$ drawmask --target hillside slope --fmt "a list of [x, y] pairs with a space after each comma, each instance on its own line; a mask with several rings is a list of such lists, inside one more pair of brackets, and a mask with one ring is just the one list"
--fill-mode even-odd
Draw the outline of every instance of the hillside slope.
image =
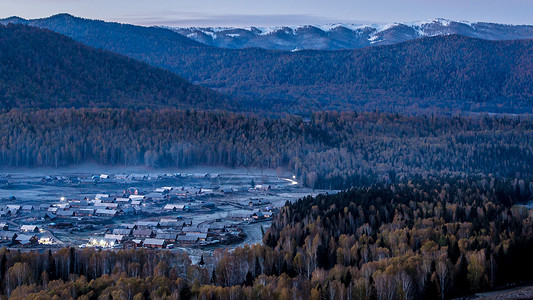
[[172, 73], [165, 70], [159, 69], [123, 56], [105, 51], [92, 49], [69, 38], [50, 31], [22, 25], [0, 26], [0, 110], [8, 110], [14, 108], [102, 107], [139, 109], [144, 108], [186, 107], [213, 108], [226, 106], [230, 98], [204, 88], [192, 84]]
[[238, 50], [209, 49], [193, 55], [195, 50], [180, 53], [168, 61], [168, 66], [174, 71], [227, 93], [242, 96], [250, 95], [263, 100], [281, 99], [280, 103], [290, 103], [292, 107], [301, 106], [342, 109], [407, 111], [438, 110], [532, 112], [533, 94], [533, 40], [499, 41], [488, 41], [452, 35], [420, 39], [393, 45], [367, 48], [349, 51], [307, 51], [289, 52], [269, 51], [256, 49]]

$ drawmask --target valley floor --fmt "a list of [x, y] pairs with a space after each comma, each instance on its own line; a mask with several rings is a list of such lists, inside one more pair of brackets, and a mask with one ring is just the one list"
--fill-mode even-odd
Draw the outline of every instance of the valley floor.
[[[273, 170], [217, 168], [213, 167], [181, 169], [156, 169], [144, 167], [113, 167], [88, 164], [69, 168], [3, 169], [8, 182], [0, 185], [0, 220], [6, 223], [3, 234], [13, 234], [14, 239], [3, 238], [1, 242], [3, 246], [20, 249], [45, 249], [69, 246], [80, 247], [96, 247], [120, 249], [128, 247], [140, 247], [151, 238], [167, 240], [163, 248], [188, 251], [193, 261], [199, 260], [201, 255], [209, 256], [213, 249], [262, 243], [263, 232], [270, 227], [271, 219], [284, 204], [309, 195], [315, 195], [319, 192], [303, 187], [288, 174]], [[29, 234], [22, 230], [24, 225], [36, 225], [37, 229]], [[185, 236], [199, 236], [198, 241], [185, 241]], [[20, 237], [34, 237], [29, 243], [23, 242]]]

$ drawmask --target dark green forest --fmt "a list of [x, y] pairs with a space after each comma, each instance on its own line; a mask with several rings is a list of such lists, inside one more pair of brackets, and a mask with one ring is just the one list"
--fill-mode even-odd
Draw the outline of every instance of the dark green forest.
[[488, 116], [456, 117], [405, 116], [384, 113], [326, 112], [313, 114], [309, 120], [294, 116], [270, 118], [252, 114], [171, 110], [144, 111], [104, 109], [58, 109], [54, 110], [25, 111], [15, 110], [0, 115], [0, 165], [5, 166], [21, 166], [25, 167], [46, 166], [56, 167], [93, 161], [101, 164], [120, 165], [145, 165], [154, 167], [208, 165], [236, 167], [283, 168], [293, 172], [308, 187], [340, 189], [356, 186], [365, 186], [378, 181], [393, 181], [411, 176], [489, 174], [499, 177], [533, 176], [533, 120], [528, 117], [492, 117]]
[[230, 98], [205, 88], [194, 85], [168, 71], [156, 68], [123, 56], [106, 51], [93, 49], [64, 36], [48, 30], [19, 25], [0, 26], [0, 112], [16, 108], [26, 109], [68, 107], [81, 108], [98, 107], [143, 109], [171, 108], [225, 109], [230, 102], [233, 108], [238, 109], [238, 104]]
[[286, 205], [264, 237], [264, 245], [243, 246], [232, 251], [217, 249], [194, 265], [186, 253], [178, 252], [141, 250], [105, 251], [88, 248], [80, 250], [65, 248], [56, 252], [25, 252], [0, 250], [0, 287], [3, 295], [15, 299], [319, 299], [448, 299], [494, 288], [532, 278], [533, 259], [530, 254], [533, 249], [532, 211], [518, 205], [530, 198], [533, 192], [533, 182], [525, 179], [502, 180], [490, 177], [453, 177], [409, 180], [393, 184], [378, 184], [331, 195], [308, 197]]
[[420, 39], [394, 45], [367, 48], [351, 51], [313, 51], [281, 52], [252, 49], [243, 50], [199, 49], [194, 48], [176, 53], [162, 66], [193, 80], [228, 94], [271, 103], [273, 98], [281, 107], [289, 100], [295, 113], [301, 110], [340, 109], [396, 111], [406, 113], [428, 112], [443, 113], [458, 111], [517, 112], [533, 112], [533, 72], [533, 40], [513, 41], [486, 41], [454, 35]]

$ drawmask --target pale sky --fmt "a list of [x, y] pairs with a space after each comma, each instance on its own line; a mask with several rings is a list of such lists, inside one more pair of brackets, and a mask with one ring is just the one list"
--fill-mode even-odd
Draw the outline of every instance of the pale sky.
[[26, 18], [41, 18], [60, 13], [67, 13], [81, 17], [141, 25], [194, 26], [267, 26], [321, 24], [340, 22], [367, 23], [403, 22], [429, 20], [435, 18], [443, 18], [459, 21], [464, 20], [476, 22], [481, 21], [512, 24], [533, 24], [533, 0], [327, 0], [265, 0], [261, 1], [251, 0], [79, 0], [0, 0], [0, 18], [15, 16]]

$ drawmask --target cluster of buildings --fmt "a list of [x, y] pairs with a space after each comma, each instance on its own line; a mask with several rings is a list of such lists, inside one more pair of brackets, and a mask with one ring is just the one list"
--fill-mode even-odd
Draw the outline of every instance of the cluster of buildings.
[[53, 244], [53, 238], [49, 236], [42, 235], [39, 227], [35, 225], [28, 225], [14, 226], [4, 222], [5, 223], [0, 223], [0, 243], [4, 246], [19, 246], [26, 247], [40, 243], [42, 244], [46, 243]]
[[[168, 204], [172, 211], [181, 211], [188, 210], [193, 206], [186, 203], [197, 197], [213, 194], [213, 190], [207, 190], [199, 188], [180, 188], [164, 187], [159, 188], [152, 192], [143, 194], [135, 189], [124, 191], [118, 194], [98, 194], [93, 198], [85, 198], [80, 200], [61, 197], [60, 201], [56, 203], [50, 203], [19, 205], [14, 204], [10, 205], [0, 206], [0, 217], [32, 216], [36, 219], [52, 220], [58, 218], [66, 219], [71, 218], [79, 219], [89, 217], [96, 217], [111, 218], [127, 214], [133, 214], [140, 213], [144, 211], [157, 211], [155, 204], [172, 201], [177, 201], [183, 204]], [[204, 208], [210, 206], [203, 203], [200, 205], [194, 205], [195, 208]], [[163, 210], [170, 210], [166, 208]]]
[[[86, 246], [136, 248], [134, 247], [161, 248], [184, 247], [231, 243], [243, 237], [242, 229], [238, 226], [243, 223], [264, 221], [272, 218], [274, 211], [270, 206], [270, 202], [261, 198], [250, 198], [246, 200], [230, 201], [218, 201], [230, 193], [269, 190], [271, 186], [218, 188], [210, 189], [188, 186], [186, 187], [161, 187], [148, 191], [141, 191], [133, 187], [118, 193], [101, 193], [81, 199], [71, 199], [63, 196], [56, 202], [0, 205], [0, 220], [9, 220], [11, 226], [7, 223], [0, 223], [0, 241], [9, 245], [31, 246], [37, 244], [47, 244], [62, 243], [63, 238], [71, 242], [87, 240], [87, 236], [91, 236]], [[134, 174], [126, 175], [110, 175], [103, 174], [85, 178], [58, 176], [47, 176], [42, 178], [42, 182], [82, 183], [81, 180], [98, 181], [135, 181], [157, 179], [161, 177], [178, 177], [213, 178], [219, 175], [201, 174], [167, 174], [159, 175], [155, 178], [151, 175]], [[199, 216], [221, 210], [217, 207], [223, 202], [227, 205], [233, 205], [235, 209], [228, 210], [225, 217], [219, 213], [215, 219], [203, 218], [204, 222], [194, 225], [190, 219], [184, 218], [180, 215]], [[71, 235], [79, 232], [79, 236]]]
[[88, 246], [107, 247], [138, 248], [136, 247], [155, 248], [172, 248], [176, 246], [185, 247], [211, 245], [221, 243], [228, 244], [238, 239], [242, 238], [242, 229], [236, 225], [223, 223], [222, 221], [202, 226], [194, 226], [191, 219], [175, 218], [163, 218], [158, 221], [139, 221], [129, 224], [121, 224], [115, 228], [109, 230], [102, 236], [93, 238], [89, 241]]
[[67, 176], [53, 176], [49, 175], [42, 178], [41, 181], [49, 183], [53, 182], [57, 182], [75, 184], [85, 183], [104, 182], [130, 182], [152, 180], [156, 180], [172, 178], [204, 178], [209, 179], [214, 178], [218, 178], [220, 174], [198, 173], [194, 174], [184, 173], [174, 173], [152, 174], [143, 174], [134, 173], [130, 174], [106, 174], [94, 175], [89, 177]]

